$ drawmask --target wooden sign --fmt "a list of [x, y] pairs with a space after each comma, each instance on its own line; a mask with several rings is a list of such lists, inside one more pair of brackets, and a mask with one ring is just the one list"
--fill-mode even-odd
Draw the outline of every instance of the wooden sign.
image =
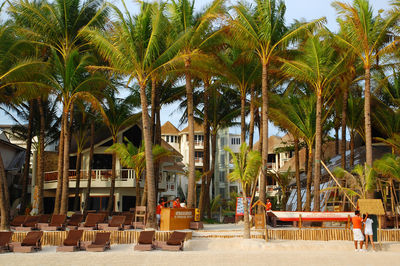
[[161, 212], [160, 231], [182, 230], [185, 229], [189, 229], [190, 225], [190, 222], [194, 221], [194, 219], [195, 209], [181, 208], [163, 208], [162, 207]]
[[265, 214], [255, 214], [254, 217], [255, 225], [255, 229], [265, 229]]

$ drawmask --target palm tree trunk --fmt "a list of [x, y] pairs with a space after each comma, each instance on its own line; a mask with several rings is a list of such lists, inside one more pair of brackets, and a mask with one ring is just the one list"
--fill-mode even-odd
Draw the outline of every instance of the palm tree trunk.
[[153, 77], [152, 81], [151, 98], [151, 137], [154, 145], [155, 144], [156, 144], [155, 138], [156, 124], [156, 81]]
[[216, 159], [216, 150], [217, 134], [218, 132], [213, 130], [211, 134], [211, 166], [210, 173], [207, 177], [206, 187], [205, 192], [205, 208], [207, 208], [207, 216], [210, 220], [212, 218], [210, 202], [211, 202], [210, 192], [210, 188], [215, 169]]
[[246, 101], [246, 94], [242, 92], [241, 95], [241, 143], [245, 143], [246, 131], [245, 115]]
[[341, 125], [341, 133], [342, 137], [340, 147], [341, 145], [341, 167], [344, 169], [346, 169], [346, 131], [347, 111], [348, 93], [348, 89], [345, 89], [343, 96], [342, 110]]
[[[187, 208], [194, 208], [194, 201], [195, 171], [195, 161], [194, 138], [194, 117], [193, 113], [194, 109], [193, 98], [193, 90], [191, 82], [191, 75], [189, 71], [185, 72], [186, 84], [187, 105], [188, 119], [188, 130], [189, 152], [189, 163], [188, 168], [189, 172], [188, 181], [187, 204]], [[185, 70], [189, 70], [191, 62], [188, 57], [185, 61]]]
[[251, 84], [250, 93], [250, 98], [251, 96], [250, 103], [250, 116], [249, 135], [249, 150], [252, 150], [253, 148], [254, 136], [254, 131], [255, 113], [255, 108], [254, 103], [255, 99], [255, 84], [253, 83]]
[[94, 148], [94, 142], [95, 128], [95, 124], [93, 120], [91, 122], [90, 145], [89, 158], [88, 178], [87, 191], [87, 194], [85, 199], [84, 208], [84, 212], [85, 212], [89, 209], [90, 203], [91, 184], [92, 180], [92, 170], [93, 166]]
[[201, 185], [199, 203], [200, 217], [202, 220], [204, 216], [205, 198], [205, 194], [207, 179], [208, 175], [210, 175], [209, 171], [210, 165], [210, 123], [208, 118], [209, 100], [209, 83], [207, 79], [204, 82], [204, 107], [203, 111], [204, 115], [203, 122], [204, 140], [203, 161], [203, 172]]
[[365, 97], [364, 106], [365, 130], [366, 152], [366, 161], [367, 165], [372, 166], [372, 160], [373, 162], [372, 153], [372, 138], [371, 123], [370, 104], [371, 100], [370, 85], [370, 67], [366, 67], [365, 70], [365, 90], [364, 95]]
[[350, 168], [351, 170], [354, 166], [354, 159], [355, 155], [354, 150], [355, 133], [354, 130], [351, 130], [350, 133]]
[[75, 190], [74, 207], [74, 211], [79, 211], [80, 209], [80, 200], [79, 196], [80, 188], [81, 168], [82, 158], [82, 153], [80, 149], [79, 148], [77, 153], [76, 170], [76, 185]]
[[297, 199], [297, 211], [302, 211], [301, 189], [300, 171], [299, 154], [299, 140], [296, 136], [294, 140], [295, 156], [295, 175], [296, 181]]
[[[109, 198], [107, 209], [108, 215], [111, 216], [113, 211], [114, 211], [114, 198], [115, 188], [116, 170], [116, 154], [114, 151], [112, 154], [112, 165], [111, 182]], [[117, 136], [114, 136], [113, 140], [113, 144], [117, 143]]]
[[338, 155], [339, 153], [339, 128], [336, 124], [335, 126], [335, 155]]
[[314, 178], [314, 211], [319, 211], [320, 209], [320, 186], [321, 166], [321, 162], [320, 164], [321, 158], [322, 136], [321, 120], [322, 104], [322, 98], [321, 91], [317, 92], [316, 121], [316, 130], [315, 151], [315, 155]]
[[308, 159], [307, 163], [308, 165], [306, 185], [306, 198], [305, 211], [310, 211], [311, 207], [311, 190], [312, 172], [312, 162], [313, 156], [312, 151], [312, 147], [308, 148]]
[[10, 206], [7, 200], [8, 196], [7, 197], [8, 192], [8, 188], [6, 176], [2, 155], [0, 153], [0, 215], [1, 213], [0, 222], [0, 230], [8, 230], [9, 228], [9, 224]]
[[45, 116], [43, 106], [43, 102], [41, 98], [37, 99], [39, 109], [40, 117], [40, 123], [39, 144], [39, 153], [38, 160], [39, 158], [38, 169], [38, 178], [37, 182], [38, 186], [38, 214], [43, 214], [44, 210], [43, 198], [44, 194], [44, 156], [45, 128]]
[[141, 197], [141, 202], [140, 206], [145, 206], [147, 201], [147, 193], [148, 195], [147, 186], [147, 181], [145, 176], [145, 182], [143, 190], [142, 199]]
[[306, 145], [305, 160], [305, 172], [308, 173], [308, 172], [309, 167], [308, 169], [309, 164], [308, 166], [309, 154], [309, 150], [308, 145]]
[[146, 84], [141, 83], [140, 86], [140, 93], [142, 112], [143, 133], [144, 139], [145, 148], [146, 168], [147, 197], [147, 203], [148, 219], [149, 227], [156, 228], [157, 224], [155, 215], [156, 207], [156, 201], [155, 180], [153, 159], [152, 150], [152, 144], [150, 128], [150, 123], [148, 113], [147, 101], [146, 92]]
[[55, 204], [53, 213], [55, 214], [59, 214], [60, 212], [61, 198], [62, 191], [63, 177], [62, 179], [63, 171], [63, 166], [64, 146], [64, 121], [65, 117], [66, 116], [62, 115], [61, 122], [60, 138], [59, 142], [58, 155], [58, 164], [57, 169], [58, 167], [57, 184], [55, 200]]
[[28, 121], [27, 136], [27, 140], [25, 158], [24, 169], [22, 181], [22, 191], [21, 200], [20, 211], [20, 215], [24, 215], [28, 200], [28, 184], [30, 165], [31, 150], [32, 144], [32, 135], [33, 113], [33, 100], [29, 100], [29, 116]]
[[[69, 155], [70, 137], [69, 116], [69, 111], [67, 110], [68, 111], [64, 113], [64, 146], [63, 167], [63, 177], [62, 192], [61, 199], [60, 214], [65, 214], [68, 210], [69, 185]], [[72, 115], [71, 118], [72, 120]]]
[[261, 114], [262, 122], [262, 137], [259, 138], [262, 139], [262, 163], [261, 170], [262, 168], [261, 175], [260, 183], [259, 196], [260, 200], [264, 203], [266, 202], [266, 177], [267, 173], [266, 173], [268, 166], [267, 167], [268, 157], [268, 79], [267, 66], [265, 62], [262, 65], [262, 116]]
[[243, 195], [244, 213], [244, 229], [243, 238], [245, 239], [249, 239], [251, 238], [250, 231], [250, 227], [249, 212], [247, 196], [246, 189], [247, 191], [245, 184], [242, 184], [243, 188]]

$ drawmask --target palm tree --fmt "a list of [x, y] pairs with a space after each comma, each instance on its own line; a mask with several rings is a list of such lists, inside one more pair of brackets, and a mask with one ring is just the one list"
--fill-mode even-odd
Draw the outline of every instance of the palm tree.
[[[140, 181], [146, 168], [145, 152], [144, 147], [144, 143], [139, 147], [135, 147], [133, 143], [126, 138], [123, 140], [127, 143], [115, 143], [109, 148], [105, 151], [110, 151], [118, 155], [119, 158], [122, 165], [128, 168], [134, 169], [135, 173], [136, 185], [136, 206], [140, 205], [139, 198], [140, 200]], [[172, 153], [170, 151], [158, 145], [154, 145], [152, 148], [152, 152], [154, 161], [158, 161], [163, 158], [168, 156]]]
[[[39, 72], [43, 71], [45, 65], [41, 62], [28, 57], [29, 55], [26, 50], [20, 49], [20, 43], [15, 34], [14, 28], [10, 26], [8, 22], [4, 23], [0, 21], [0, 104], [9, 103], [14, 98], [24, 93], [25, 89], [30, 89], [32, 85], [36, 85], [38, 83], [33, 80], [33, 74]], [[0, 209], [1, 215], [0, 230], [7, 230], [9, 226], [9, 213], [10, 205], [8, 201], [8, 188], [4, 165], [2, 156], [0, 154]], [[0, 7], [0, 14], [5, 3], [5, 1]]]
[[337, 56], [337, 55], [330, 45], [329, 39], [324, 41], [323, 41], [319, 35], [313, 35], [309, 32], [309, 37], [305, 43], [301, 54], [293, 61], [284, 60], [284, 64], [282, 67], [283, 72], [287, 75], [293, 77], [297, 80], [309, 84], [314, 90], [317, 97], [316, 108], [316, 126], [315, 149], [314, 182], [314, 210], [319, 212], [320, 206], [320, 192], [319, 194], [320, 184], [321, 166], [320, 162], [321, 158], [322, 142], [322, 111], [324, 103], [324, 95], [326, 95], [330, 87], [335, 80], [345, 69], [342, 67], [344, 59]]
[[[89, 47], [82, 37], [82, 29], [86, 28], [90, 26], [99, 28], [103, 26], [108, 13], [106, 8], [99, 8], [103, 4], [103, 0], [90, 0], [83, 2], [80, 0], [57, 0], [50, 4], [43, 2], [31, 2], [18, 0], [10, 3], [9, 12], [18, 25], [18, 33], [27, 38], [31, 43], [45, 47], [45, 54], [52, 57], [53, 63], [58, 72], [54, 74], [49, 83], [53, 86], [53, 93], [57, 95], [62, 103], [63, 112], [62, 125], [60, 136], [57, 191], [56, 196], [54, 213], [65, 213], [67, 209], [69, 153], [69, 142], [70, 134], [68, 125], [70, 124], [69, 117], [73, 101], [82, 96], [81, 91], [92, 82], [82, 82], [77, 85], [74, 81], [78, 75], [72, 69], [78, 70], [80, 76], [86, 65], [75, 64], [78, 58], [83, 51], [87, 52]], [[66, 73], [75, 73], [76, 75], [72, 77]]]
[[155, 180], [153, 159], [150, 147], [152, 147], [151, 131], [151, 127], [148, 115], [148, 107], [146, 93], [146, 88], [151, 78], [152, 74], [160, 69], [174, 54], [174, 50], [168, 50], [162, 56], [158, 53], [158, 49], [162, 44], [167, 20], [164, 16], [165, 4], [161, 2], [152, 4], [141, 2], [141, 13], [137, 16], [132, 16], [123, 2], [126, 14], [124, 15], [117, 7], [110, 5], [114, 11], [118, 19], [117, 21], [111, 23], [113, 30], [105, 33], [100, 32], [95, 29], [88, 29], [84, 31], [87, 39], [94, 45], [100, 54], [111, 66], [105, 67], [98, 66], [93, 69], [102, 69], [127, 76], [128, 78], [128, 85], [132, 80], [136, 79], [140, 88], [140, 97], [141, 101], [143, 130], [146, 158], [146, 168], [148, 196], [147, 202], [149, 221], [150, 226], [155, 227], [156, 225], [155, 215], [156, 203]]
[[338, 189], [342, 190], [350, 196], [356, 196], [362, 199], [367, 199], [369, 193], [373, 192], [375, 188], [377, 179], [376, 178], [376, 173], [374, 169], [366, 164], [364, 165], [356, 165], [353, 170], [349, 172], [339, 167], [335, 168], [333, 172], [339, 179], [347, 181], [348, 187], [335, 187], [327, 188], [327, 190], [332, 189]]
[[376, 160], [374, 162], [374, 169], [380, 174], [388, 178], [400, 180], [400, 157], [392, 154], [386, 154], [386, 155], [381, 158], [382, 159]]
[[232, 8], [236, 17], [228, 19], [229, 25], [233, 33], [232, 35], [233, 41], [239, 43], [238, 47], [244, 47], [256, 54], [260, 61], [262, 69], [261, 87], [262, 101], [261, 113], [262, 124], [261, 122], [262, 132], [261, 140], [262, 146], [262, 176], [260, 184], [260, 199], [264, 204], [266, 199], [266, 178], [268, 142], [268, 121], [269, 117], [268, 105], [269, 99], [268, 94], [269, 74], [269, 70], [271, 63], [282, 55], [282, 51], [292, 39], [296, 37], [304, 30], [314, 26], [324, 21], [326, 19], [318, 19], [311, 23], [304, 24], [289, 31], [285, 25], [284, 18], [286, 7], [283, 1], [279, 0], [256, 0], [256, 5], [254, 9], [250, 8], [243, 3], [240, 3]]
[[268, 175], [275, 179], [276, 181], [279, 185], [281, 189], [282, 194], [281, 203], [281, 209], [282, 211], [286, 211], [286, 207], [288, 198], [288, 194], [290, 194], [289, 187], [289, 185], [292, 179], [293, 179], [293, 175], [291, 170], [290, 168], [285, 172], [268, 171]]
[[217, 18], [217, 15], [223, 13], [222, 0], [215, 0], [202, 14], [194, 14], [194, 0], [172, 0], [168, 6], [169, 16], [172, 26], [172, 35], [175, 39], [174, 45], [179, 46], [179, 52], [174, 59], [174, 62], [184, 64], [184, 71], [186, 86], [188, 125], [189, 155], [189, 163], [188, 168], [189, 170], [187, 204], [188, 208], [193, 208], [195, 196], [194, 194], [195, 180], [195, 161], [194, 138], [194, 112], [193, 97], [192, 76], [191, 71], [192, 65], [196, 65], [196, 61], [203, 61], [208, 59], [209, 55], [203, 52], [210, 44], [215, 36], [212, 30], [212, 21]]
[[250, 239], [250, 231], [249, 212], [247, 194], [246, 192], [248, 187], [251, 187], [256, 180], [260, 170], [261, 161], [261, 157], [258, 151], [249, 151], [246, 143], [242, 143], [238, 154], [236, 154], [228, 147], [224, 148], [232, 155], [232, 162], [234, 166], [234, 170], [227, 177], [232, 181], [237, 181], [241, 182], [242, 188], [243, 201], [244, 209], [244, 233], [243, 238]]
[[365, 87], [364, 94], [364, 113], [366, 153], [366, 163], [372, 167], [372, 142], [371, 119], [371, 83], [370, 85], [371, 75], [370, 71], [376, 61], [386, 53], [391, 52], [398, 41], [397, 39], [392, 40], [388, 38], [390, 28], [395, 24], [400, 12], [393, 12], [391, 16], [386, 19], [379, 14], [374, 17], [373, 10], [368, 0], [354, 0], [352, 5], [336, 1], [332, 4], [338, 12], [339, 16], [338, 20], [342, 30], [342, 35], [335, 35], [338, 41], [359, 57], [362, 62], [365, 71], [364, 74]]

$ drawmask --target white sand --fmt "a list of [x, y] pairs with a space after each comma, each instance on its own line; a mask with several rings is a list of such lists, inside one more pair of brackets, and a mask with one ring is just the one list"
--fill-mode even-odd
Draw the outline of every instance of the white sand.
[[111, 250], [101, 253], [80, 252], [70, 253], [55, 253], [55, 247], [44, 247], [41, 252], [30, 254], [18, 254], [8, 253], [0, 254], [0, 265], [76, 265], [187, 265], [191, 266], [200, 265], [320, 265], [400, 265], [400, 243], [384, 243], [382, 251], [361, 253], [354, 251], [353, 243], [348, 241], [276, 241], [266, 242], [262, 240], [245, 240], [238, 238], [232, 239], [194, 239], [186, 242], [184, 252], [173, 252], [161, 251], [141, 252], [133, 251], [133, 245], [113, 245]]

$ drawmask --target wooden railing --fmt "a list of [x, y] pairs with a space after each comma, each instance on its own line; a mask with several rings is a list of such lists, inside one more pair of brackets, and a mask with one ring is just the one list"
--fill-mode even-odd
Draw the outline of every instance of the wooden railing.
[[[112, 177], [112, 173], [111, 169], [94, 169], [91, 173], [92, 180], [102, 180], [106, 181]], [[135, 174], [134, 170], [130, 169], [122, 169], [116, 172], [116, 180], [120, 180], [122, 181], [131, 179], [135, 179]], [[46, 172], [45, 175], [45, 182], [52, 182], [57, 181], [58, 173], [58, 171], [54, 171], [50, 172]], [[87, 170], [81, 170], [81, 174], [80, 176], [81, 180], [87, 180], [89, 176], [89, 174]], [[69, 180], [74, 180], [76, 179], [77, 171], [75, 170], [69, 170]]]

